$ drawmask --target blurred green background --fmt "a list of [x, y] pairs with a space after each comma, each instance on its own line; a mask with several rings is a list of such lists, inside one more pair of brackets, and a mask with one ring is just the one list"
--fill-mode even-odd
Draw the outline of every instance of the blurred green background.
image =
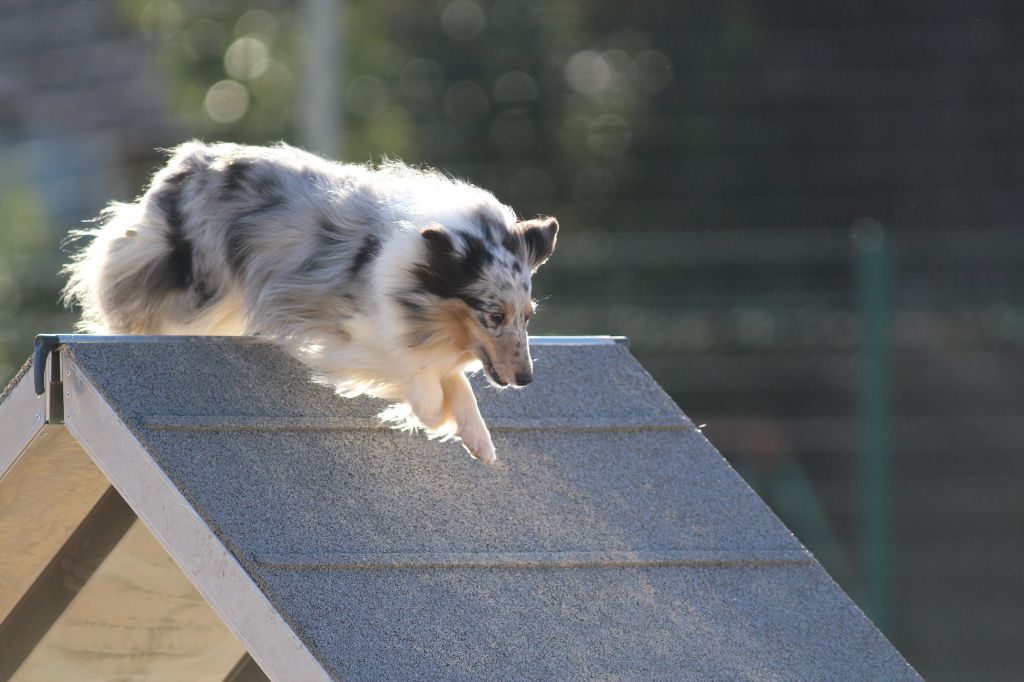
[[57, 305], [62, 238], [112, 199], [131, 200], [161, 161], [155, 150], [192, 138], [258, 143], [283, 140], [356, 163], [390, 156], [441, 167], [493, 191], [523, 215], [555, 214], [562, 224], [558, 253], [535, 280], [542, 307], [534, 334], [627, 334], [635, 354], [928, 680], [1024, 680], [1024, 391], [1024, 90], [1024, 7], [1009, 1], [762, 3], [732, 0], [717, 3], [501, 0], [243, 2], [174, 0], [0, 0], [0, 380], [15, 374], [38, 332], [70, 330], [76, 317]]

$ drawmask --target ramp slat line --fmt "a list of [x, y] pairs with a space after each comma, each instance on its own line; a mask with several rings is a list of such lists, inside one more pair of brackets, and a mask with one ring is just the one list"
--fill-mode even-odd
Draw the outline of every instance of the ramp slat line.
[[292, 570], [376, 570], [411, 569], [551, 569], [574, 568], [636, 568], [686, 566], [777, 566], [810, 565], [815, 562], [809, 554], [795, 550], [727, 551], [588, 551], [546, 552], [416, 553], [346, 553], [326, 556], [310, 557], [283, 555], [268, 555], [255, 558], [255, 563], [262, 568]]
[[[142, 418], [145, 429], [161, 431], [193, 431], [198, 432], [219, 431], [242, 432], [372, 431], [389, 432], [394, 431], [374, 418], [333, 417], [214, 416], [204, 415], [187, 416], [172, 415], [150, 415]], [[570, 421], [533, 419], [511, 420], [492, 419], [487, 422], [491, 431], [530, 431], [598, 432], [613, 431], [686, 431], [696, 428], [688, 421], [652, 423], [597, 419], [583, 420], [575, 418]]]

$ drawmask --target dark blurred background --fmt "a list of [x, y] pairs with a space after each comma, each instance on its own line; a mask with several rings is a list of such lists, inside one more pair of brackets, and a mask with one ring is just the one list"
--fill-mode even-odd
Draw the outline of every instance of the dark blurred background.
[[14, 375], [39, 331], [70, 330], [75, 318], [57, 305], [62, 238], [112, 199], [131, 200], [161, 161], [155, 150], [192, 138], [263, 143], [282, 139], [348, 161], [378, 160], [385, 155], [438, 166], [492, 190], [524, 215], [555, 213], [562, 223], [558, 253], [535, 280], [544, 311], [535, 321], [535, 334], [627, 334], [634, 353], [928, 680], [1024, 680], [1024, 239], [1024, 5], [1006, 0], [903, 2], [611, 2], [607, 0], [412, 0], [200, 2], [196, 0], [0, 0], [0, 380]]

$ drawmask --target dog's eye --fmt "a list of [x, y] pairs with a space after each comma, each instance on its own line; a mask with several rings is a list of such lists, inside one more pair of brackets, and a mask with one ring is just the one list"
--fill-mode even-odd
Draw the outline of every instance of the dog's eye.
[[495, 325], [500, 325], [504, 322], [505, 318], [505, 314], [498, 312], [490, 314], [490, 318], [491, 322]]

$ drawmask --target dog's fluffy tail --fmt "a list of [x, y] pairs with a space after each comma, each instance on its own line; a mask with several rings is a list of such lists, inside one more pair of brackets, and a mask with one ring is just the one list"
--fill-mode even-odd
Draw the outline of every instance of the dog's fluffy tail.
[[69, 244], [81, 240], [87, 242], [61, 271], [68, 279], [61, 296], [64, 306], [81, 308], [82, 316], [76, 327], [82, 332], [130, 334], [156, 333], [159, 318], [157, 312], [163, 301], [154, 299], [155, 281], [164, 276], [160, 271], [167, 258], [170, 248], [161, 236], [162, 230], [144, 225], [142, 207], [138, 204], [111, 203], [101, 214], [94, 227], [72, 232], [69, 237]]

